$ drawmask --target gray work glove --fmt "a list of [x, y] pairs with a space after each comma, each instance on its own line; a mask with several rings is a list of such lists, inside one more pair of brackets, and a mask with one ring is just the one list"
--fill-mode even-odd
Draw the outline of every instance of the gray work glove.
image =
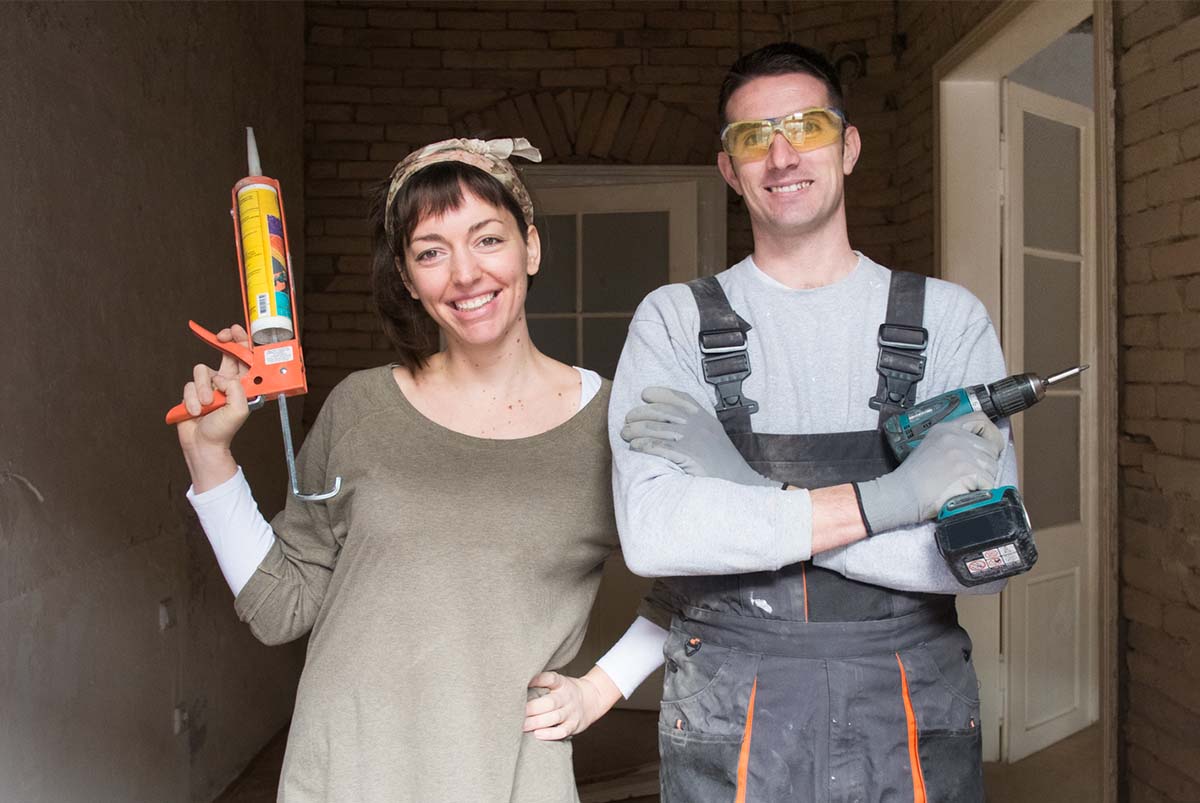
[[1005, 445], [1005, 437], [983, 412], [971, 414], [935, 425], [905, 461], [895, 470], [876, 479], [855, 484], [868, 532], [872, 534], [934, 518], [950, 498], [970, 491], [993, 488], [999, 473], [999, 456]]
[[752, 469], [731, 442], [721, 423], [709, 409], [700, 405], [688, 394], [663, 387], [645, 388], [641, 397], [646, 404], [631, 409], [627, 414], [621, 436], [634, 451], [662, 457], [674, 463], [691, 476], [717, 478], [744, 485], [759, 485], [779, 487], [779, 483], [762, 476]]

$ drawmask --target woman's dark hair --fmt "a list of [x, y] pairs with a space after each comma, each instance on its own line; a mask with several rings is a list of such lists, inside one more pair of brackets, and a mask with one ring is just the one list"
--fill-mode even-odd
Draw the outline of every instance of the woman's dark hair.
[[742, 56], [732, 65], [720, 88], [718, 112], [721, 126], [729, 124], [726, 114], [728, 101], [734, 92], [755, 78], [799, 73], [809, 75], [824, 83], [828, 91], [830, 104], [844, 113], [844, 99], [840, 79], [834, 66], [823, 53], [815, 49], [789, 42], [781, 42], [767, 45]]
[[416, 373], [438, 349], [438, 328], [419, 301], [411, 296], [403, 280], [409, 277], [405, 254], [410, 238], [421, 220], [429, 216], [439, 216], [462, 206], [464, 190], [497, 208], [504, 209], [513, 215], [523, 239], [527, 239], [528, 225], [520, 206], [501, 182], [483, 170], [461, 162], [448, 161], [431, 164], [412, 175], [396, 195], [391, 209], [396, 249], [390, 244], [384, 226], [389, 183], [384, 183], [376, 193], [371, 212], [373, 235], [372, 282], [373, 297], [383, 330], [398, 352], [402, 364], [411, 372]]

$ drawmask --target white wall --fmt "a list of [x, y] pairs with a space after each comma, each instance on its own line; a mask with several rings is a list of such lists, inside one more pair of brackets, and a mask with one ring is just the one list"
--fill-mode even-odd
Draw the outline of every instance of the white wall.
[[[265, 168], [282, 180], [296, 248], [301, 242], [303, 8], [297, 4], [119, 4], [0, 4], [0, 470], [0, 801], [208, 801], [287, 720], [301, 655], [300, 646], [271, 650], [257, 644], [233, 615], [232, 598], [183, 496], [188, 483], [172, 430], [161, 422], [194, 362], [211, 356], [185, 329], [189, 316], [213, 326], [240, 318], [229, 207], [229, 186], [245, 172], [243, 125], [255, 125]], [[239, 453], [267, 511], [280, 507], [285, 482], [276, 416], [264, 411], [251, 423]], [[190, 728], [177, 737], [172, 731], [172, 710], [179, 704], [190, 712]], [[159, 632], [159, 603], [170, 599], [177, 624]]]

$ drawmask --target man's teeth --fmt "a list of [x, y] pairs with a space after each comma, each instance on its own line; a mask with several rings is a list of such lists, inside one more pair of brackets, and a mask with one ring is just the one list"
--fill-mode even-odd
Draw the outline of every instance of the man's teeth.
[[792, 184], [768, 188], [769, 192], [778, 193], [794, 192], [811, 186], [813, 182], [812, 180], [805, 180]]
[[477, 309], [485, 305], [495, 298], [497, 292], [493, 292], [463, 301], [454, 302], [454, 307], [460, 311], [469, 311]]

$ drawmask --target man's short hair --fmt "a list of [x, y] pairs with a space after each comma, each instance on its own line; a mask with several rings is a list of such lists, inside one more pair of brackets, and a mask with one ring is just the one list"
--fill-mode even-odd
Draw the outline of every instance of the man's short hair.
[[764, 46], [740, 57], [730, 68], [721, 86], [718, 111], [721, 126], [728, 124], [726, 110], [729, 99], [735, 91], [755, 78], [797, 73], [809, 75], [821, 81], [827, 88], [831, 105], [844, 112], [844, 100], [840, 80], [834, 66], [824, 54], [818, 50], [791, 42], [779, 42]]

